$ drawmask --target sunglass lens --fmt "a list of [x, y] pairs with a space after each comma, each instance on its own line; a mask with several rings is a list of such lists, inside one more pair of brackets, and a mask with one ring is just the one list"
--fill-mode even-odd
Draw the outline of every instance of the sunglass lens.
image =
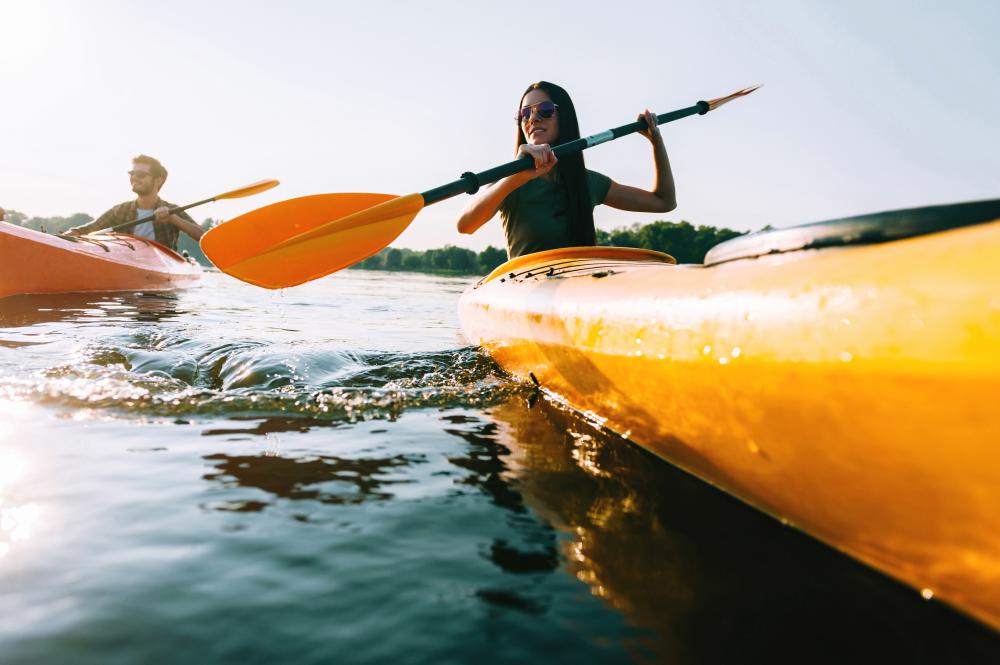
[[542, 119], [549, 119], [553, 116], [558, 107], [554, 102], [541, 102], [534, 105], [526, 106], [520, 109], [516, 115], [517, 122], [523, 122], [530, 118], [533, 111], [539, 115]]

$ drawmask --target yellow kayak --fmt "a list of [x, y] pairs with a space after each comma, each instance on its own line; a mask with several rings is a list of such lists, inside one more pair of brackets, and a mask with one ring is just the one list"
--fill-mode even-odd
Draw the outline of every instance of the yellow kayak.
[[676, 265], [669, 256], [645, 250], [599, 247], [562, 249], [515, 258], [466, 290], [458, 306], [463, 333], [470, 342], [482, 345], [503, 368], [656, 454], [774, 516], [1000, 630], [1000, 292], [1000, 204], [999, 200], [893, 212], [744, 236], [713, 248], [703, 265]]

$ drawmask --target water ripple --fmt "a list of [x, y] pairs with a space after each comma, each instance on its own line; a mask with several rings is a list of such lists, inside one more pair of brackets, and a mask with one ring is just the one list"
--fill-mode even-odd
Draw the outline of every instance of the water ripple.
[[151, 336], [130, 346], [95, 346], [87, 351], [85, 361], [42, 370], [29, 377], [0, 377], [0, 397], [78, 409], [90, 409], [149, 416], [179, 416], [292, 414], [350, 421], [395, 417], [406, 408], [484, 406], [498, 403], [523, 389], [509, 382], [498, 367], [477, 349], [467, 348], [430, 353], [384, 353], [271, 346], [255, 342], [230, 342], [214, 346], [160, 336]]

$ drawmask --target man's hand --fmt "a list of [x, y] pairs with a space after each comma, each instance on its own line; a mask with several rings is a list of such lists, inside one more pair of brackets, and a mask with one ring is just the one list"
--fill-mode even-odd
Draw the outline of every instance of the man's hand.
[[175, 224], [174, 217], [166, 206], [162, 206], [154, 211], [154, 221], [161, 223], [166, 223]]

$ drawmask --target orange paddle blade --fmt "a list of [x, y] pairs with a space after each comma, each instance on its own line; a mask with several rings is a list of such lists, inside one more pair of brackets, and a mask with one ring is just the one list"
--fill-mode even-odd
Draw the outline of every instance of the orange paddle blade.
[[729, 95], [711, 100], [707, 102], [709, 106], [710, 111], [715, 109], [728, 102], [740, 97], [747, 95], [760, 88], [763, 84], [758, 84], [743, 89]]
[[326, 194], [283, 201], [248, 213], [211, 230], [202, 237], [201, 245], [207, 256], [220, 270], [249, 283], [272, 289], [290, 287], [324, 276], [362, 260], [380, 251], [397, 237], [423, 207], [423, 199], [418, 193], [400, 197], [383, 194]]
[[394, 195], [356, 193], [352, 194], [327, 194], [308, 196], [282, 201], [256, 209], [213, 228], [204, 234], [200, 242], [202, 248], [213, 264], [222, 269], [275, 247], [287, 240], [335, 220], [340, 219], [396, 198]]
[[278, 180], [274, 179], [267, 179], [246, 186], [242, 188], [230, 191], [216, 196], [215, 200], [238, 198], [249, 196], [268, 190], [280, 184]]

